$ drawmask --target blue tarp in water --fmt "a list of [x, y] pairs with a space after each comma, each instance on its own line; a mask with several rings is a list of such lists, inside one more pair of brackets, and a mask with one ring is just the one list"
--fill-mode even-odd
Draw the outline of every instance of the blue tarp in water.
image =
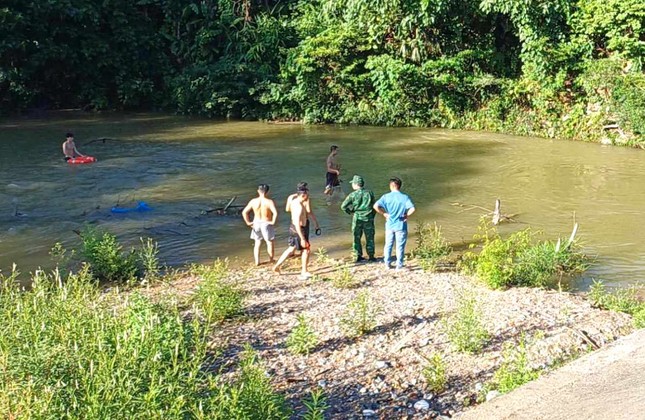
[[136, 207], [129, 208], [113, 207], [111, 208], [111, 212], [114, 213], [121, 213], [138, 212], [142, 212], [152, 210], [152, 207], [151, 207], [146, 203], [142, 201], [139, 201]]

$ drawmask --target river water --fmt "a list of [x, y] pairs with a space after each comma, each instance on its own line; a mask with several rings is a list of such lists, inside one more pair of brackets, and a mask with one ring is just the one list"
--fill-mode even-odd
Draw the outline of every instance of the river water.
[[[403, 190], [411, 196], [418, 210], [411, 221], [437, 221], [449, 241], [459, 243], [470, 240], [484, 211], [474, 206], [492, 209], [496, 197], [501, 199], [503, 213], [514, 214], [516, 222], [502, 226], [504, 234], [528, 226], [544, 231], [545, 237], [569, 237], [574, 219], [580, 224], [578, 235], [588, 253], [597, 257], [593, 267], [572, 286], [584, 290], [595, 278], [617, 287], [641, 281], [645, 273], [642, 210], [645, 206], [644, 153], [640, 150], [485, 133], [434, 129], [282, 125], [255, 122], [221, 122], [155, 114], [91, 115], [63, 112], [46, 119], [7, 120], [0, 122], [0, 269], [6, 272], [15, 261], [23, 272], [52, 265], [48, 252], [56, 241], [71, 249], [79, 246], [79, 238], [73, 231], [90, 222], [112, 231], [127, 245], [137, 244], [140, 237], [151, 237], [159, 243], [161, 260], [170, 265], [207, 261], [220, 257], [252, 261], [249, 231], [238, 216], [201, 215], [204, 210], [224, 205], [231, 196], [239, 196], [235, 204], [243, 204], [254, 195], [258, 183], [268, 183], [280, 209], [298, 181], [309, 181], [314, 209], [323, 229], [323, 236], [312, 238], [312, 248], [325, 247], [332, 256], [348, 256], [351, 244], [350, 217], [340, 211], [338, 197], [328, 204], [323, 196], [326, 155], [332, 143], [340, 146], [339, 160], [347, 181], [358, 172], [377, 196], [388, 191], [388, 177], [395, 174], [403, 179]], [[80, 152], [98, 157], [96, 164], [73, 166], [64, 163], [60, 149], [66, 131], [74, 131]], [[279, 216], [276, 254], [284, 251], [289, 220], [284, 213]], [[111, 214], [111, 206], [134, 207], [138, 201], [146, 201], [154, 210], [140, 213]], [[377, 249], [382, 247], [383, 220], [377, 220]], [[346, 181], [341, 187], [348, 194], [352, 189]]]

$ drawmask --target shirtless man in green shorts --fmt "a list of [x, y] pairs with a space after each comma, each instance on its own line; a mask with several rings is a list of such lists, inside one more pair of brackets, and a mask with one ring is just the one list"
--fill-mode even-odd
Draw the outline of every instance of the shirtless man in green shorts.
[[[258, 196], [249, 202], [242, 212], [245, 223], [252, 228], [251, 237], [255, 242], [254, 249], [254, 258], [256, 267], [260, 265], [260, 250], [262, 239], [266, 244], [270, 263], [274, 261], [274, 246], [275, 232], [274, 227], [277, 217], [277, 212], [274, 201], [268, 197], [269, 185], [265, 184], [260, 184], [257, 190]], [[249, 215], [252, 210], [254, 215], [252, 223], [250, 220]]]

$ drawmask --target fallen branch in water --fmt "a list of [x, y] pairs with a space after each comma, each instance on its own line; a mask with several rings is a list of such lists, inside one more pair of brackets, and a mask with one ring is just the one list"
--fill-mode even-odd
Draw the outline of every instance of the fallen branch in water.
[[501, 201], [497, 198], [495, 204], [495, 209], [491, 210], [480, 206], [474, 205], [465, 204], [457, 202], [450, 203], [451, 205], [460, 207], [465, 208], [457, 213], [460, 213], [476, 209], [482, 210], [486, 212], [483, 216], [491, 216], [493, 225], [497, 225], [500, 223], [507, 221], [512, 222], [517, 222], [514, 218], [518, 214], [514, 214], [506, 215], [501, 213]]

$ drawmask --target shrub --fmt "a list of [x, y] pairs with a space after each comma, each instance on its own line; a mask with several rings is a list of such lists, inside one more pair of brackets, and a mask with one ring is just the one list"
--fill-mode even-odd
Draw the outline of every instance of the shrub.
[[117, 282], [129, 282], [136, 279], [137, 267], [136, 254], [132, 251], [124, 254], [123, 247], [118, 241], [116, 237], [110, 233], [86, 226], [81, 233], [82, 248], [81, 252], [82, 256], [90, 266], [91, 271], [95, 278], [102, 281]]
[[330, 258], [327, 250], [323, 247], [319, 247], [316, 252], [316, 262], [321, 265], [323, 265], [327, 264], [331, 262], [331, 258]]
[[348, 333], [353, 336], [360, 336], [373, 330], [377, 326], [376, 318], [380, 310], [375, 305], [368, 293], [366, 291], [362, 291], [349, 303], [345, 312], [341, 320], [341, 324]]
[[357, 279], [356, 279], [351, 271], [350, 267], [346, 264], [340, 268], [332, 278], [332, 284], [337, 288], [345, 289], [355, 287], [358, 283]]
[[436, 224], [436, 222], [432, 225], [422, 222], [416, 226], [416, 248], [412, 254], [419, 260], [420, 265], [424, 271], [434, 271], [439, 263], [452, 253], [452, 249], [441, 233], [441, 227]]
[[459, 351], [470, 353], [477, 353], [483, 349], [490, 336], [483, 324], [476, 299], [471, 294], [462, 294], [458, 300], [456, 310], [448, 317], [444, 319], [444, 328], [449, 340], [455, 347]]
[[434, 353], [428, 360], [428, 364], [423, 369], [422, 373], [425, 379], [429, 389], [433, 392], [438, 393], [442, 392], [445, 388], [447, 383], [446, 365], [440, 353]]
[[493, 386], [502, 393], [506, 393], [526, 383], [538, 378], [540, 375], [541, 371], [537, 369], [533, 369], [529, 367], [526, 343], [524, 336], [522, 336], [518, 344], [512, 343], [507, 343], [506, 347], [503, 353], [503, 361], [500, 367], [495, 373], [492, 380]]
[[322, 389], [319, 388], [315, 390], [312, 390], [308, 398], [304, 400], [304, 404], [307, 410], [303, 416], [303, 420], [325, 420], [325, 412], [329, 407], [326, 397]]
[[159, 250], [158, 248], [158, 244], [150, 238], [146, 238], [146, 240], [140, 237], [141, 247], [138, 253], [138, 257], [144, 282], [148, 283], [152, 283], [158, 278], [160, 269], [158, 255]]
[[288, 337], [286, 343], [288, 349], [295, 354], [308, 355], [311, 350], [318, 344], [318, 338], [315, 332], [308, 322], [304, 315], [300, 314], [297, 318], [297, 324]]
[[228, 265], [227, 261], [216, 260], [212, 266], [200, 265], [196, 265], [191, 268], [191, 273], [201, 278], [201, 282], [198, 287], [194, 296], [194, 301], [197, 307], [208, 323], [215, 322], [220, 322], [224, 320], [242, 314], [243, 308], [244, 294], [238, 285], [227, 279], [228, 273]]
[[502, 239], [495, 229], [489, 229], [485, 226], [479, 230], [485, 233], [476, 235], [474, 239], [483, 239], [481, 252], [477, 254], [470, 252], [465, 255], [462, 266], [468, 272], [472, 273], [489, 286], [493, 288], [501, 288], [513, 286], [522, 286], [541, 287], [552, 286], [564, 276], [584, 271], [588, 266], [587, 258], [579, 250], [579, 245], [574, 241], [561, 245], [565, 242], [560, 239], [556, 242], [550, 241], [535, 242], [534, 238], [536, 234], [529, 228], [514, 233], [506, 239]]

